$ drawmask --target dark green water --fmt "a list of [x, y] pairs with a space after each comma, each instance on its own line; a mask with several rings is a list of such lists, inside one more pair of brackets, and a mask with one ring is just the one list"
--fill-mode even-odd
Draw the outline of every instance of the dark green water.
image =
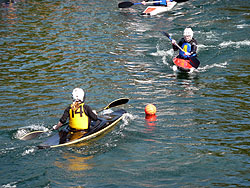
[[[1, 5], [0, 12], [0, 89], [1, 93], [0, 128], [0, 186], [5, 187], [160, 187], [250, 187], [250, 125], [249, 121], [250, 55], [250, 3], [246, 0], [233, 1], [225, 0], [197, 0], [179, 4], [170, 12], [155, 17], [143, 17], [139, 15], [145, 7], [136, 4], [130, 9], [117, 9], [118, 0], [84, 1], [75, 0], [69, 1], [53, 1], [23, 0], [13, 4]], [[57, 123], [65, 108], [71, 101], [71, 90], [76, 87], [82, 87], [87, 93], [86, 102], [96, 110], [121, 97], [130, 97], [130, 102], [122, 107], [129, 112], [122, 122], [102, 138], [73, 146], [47, 150], [39, 150], [35, 147], [53, 133], [49, 132], [34, 140], [22, 141], [18, 139], [24, 131], [45, 130]], [[168, 31], [174, 39], [179, 40], [185, 26], [191, 26], [198, 43], [198, 57], [201, 62], [199, 69], [189, 75], [172, 72], [172, 58], [176, 55], [172, 50], [169, 40], [160, 33], [161, 30]], [[149, 102], [157, 106], [157, 120], [149, 122], [145, 119], [144, 108]]]

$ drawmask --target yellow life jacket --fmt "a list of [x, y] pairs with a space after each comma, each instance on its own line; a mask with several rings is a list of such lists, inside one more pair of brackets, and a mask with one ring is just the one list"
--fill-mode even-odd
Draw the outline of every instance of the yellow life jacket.
[[88, 129], [89, 121], [89, 119], [87, 115], [85, 114], [84, 109], [83, 107], [84, 103], [82, 103], [78, 106], [80, 107], [76, 110], [72, 110], [72, 106], [71, 104], [71, 109], [69, 111], [70, 116], [69, 119], [69, 126], [74, 129], [78, 129], [82, 130], [84, 129]]

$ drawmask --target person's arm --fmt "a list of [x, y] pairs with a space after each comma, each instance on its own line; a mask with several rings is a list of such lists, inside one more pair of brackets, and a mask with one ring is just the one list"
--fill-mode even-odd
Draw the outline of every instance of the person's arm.
[[67, 119], [68, 119], [69, 115], [70, 106], [66, 108], [62, 116], [57, 124], [53, 126], [53, 130], [54, 128], [55, 130], [59, 128], [65, 123], [66, 123]]
[[[180, 50], [179, 49], [176, 45], [175, 46], [176, 42], [175, 40], [172, 40], [172, 46], [174, 51]], [[185, 39], [181, 39], [178, 44], [179, 46], [183, 46], [182, 45], [184, 41], [183, 40]]]
[[192, 38], [191, 49], [190, 55], [196, 55], [197, 51], [197, 42], [194, 38], [193, 40]]
[[85, 112], [87, 116], [91, 119], [95, 121], [98, 120], [98, 116], [94, 113], [90, 106], [86, 105], [84, 105]]

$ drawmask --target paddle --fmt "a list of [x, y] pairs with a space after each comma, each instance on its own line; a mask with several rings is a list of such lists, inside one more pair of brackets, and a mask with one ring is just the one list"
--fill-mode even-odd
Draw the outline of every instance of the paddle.
[[178, 3], [189, 1], [187, 0], [173, 0]]
[[[125, 104], [130, 100], [127, 98], [119, 98], [121, 99], [117, 99], [112, 102], [103, 108], [96, 112], [99, 112], [110, 108], [124, 104]], [[53, 131], [54, 130], [53, 128], [45, 131], [35, 131], [28, 133], [20, 138], [20, 140], [28, 140], [32, 139], [36, 137], [42, 133], [44, 133], [49, 131]], [[68, 125], [68, 123], [66, 123], [62, 126]]]
[[[118, 4], [118, 8], [128, 8], [134, 5], [138, 5], [143, 3], [134, 3], [127, 1], [126, 2], [122, 2]], [[144, 2], [147, 4], [154, 3], [159, 3], [162, 1], [152, 1], [148, 2]]]
[[111, 108], [117, 106], [124, 104], [125, 104], [130, 100], [127, 98], [119, 98], [121, 99], [117, 99], [108, 104], [107, 106], [97, 111], [98, 112]]
[[[192, 66], [197, 69], [199, 67], [200, 63], [200, 62], [196, 57], [192, 56], [187, 58], [190, 60], [191, 67]], [[172, 41], [173, 40], [167, 32], [161, 31], [162, 34], [166, 36]], [[175, 44], [181, 51], [185, 52], [177, 43]]]
[[[127, 1], [126, 2], [122, 2], [118, 4], [118, 8], [128, 8], [134, 5], [138, 5], [143, 3], [134, 3]], [[159, 3], [163, 1], [151, 1], [149, 2], [145, 2], [145, 4], [155, 3]], [[175, 0], [175, 2], [179, 3], [189, 1], [187, 0]]]

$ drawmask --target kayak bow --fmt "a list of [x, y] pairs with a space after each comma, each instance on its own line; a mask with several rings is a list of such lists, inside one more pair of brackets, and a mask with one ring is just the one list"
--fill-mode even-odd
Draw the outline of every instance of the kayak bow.
[[166, 3], [169, 5], [165, 6], [149, 6], [145, 9], [141, 15], [155, 15], [163, 13], [171, 10], [177, 3], [178, 2], [172, 1], [174, 2], [170, 2]]

